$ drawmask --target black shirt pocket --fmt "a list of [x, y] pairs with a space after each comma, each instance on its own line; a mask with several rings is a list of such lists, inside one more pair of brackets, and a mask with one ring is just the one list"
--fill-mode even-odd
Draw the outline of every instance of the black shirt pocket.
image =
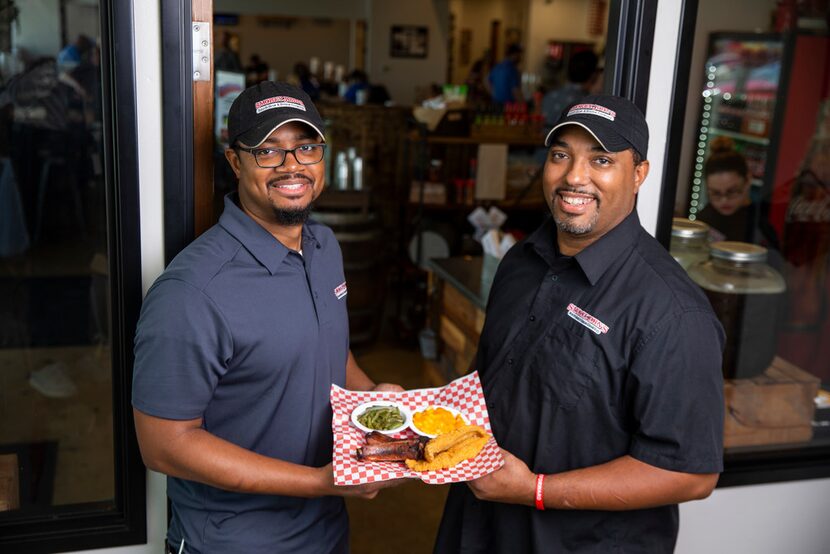
[[598, 350], [590, 330], [572, 321], [568, 321], [554, 327], [546, 333], [542, 342], [536, 350], [535, 355], [530, 365], [532, 386], [537, 390], [542, 391], [546, 400], [565, 411], [571, 410], [578, 405], [597, 370]]

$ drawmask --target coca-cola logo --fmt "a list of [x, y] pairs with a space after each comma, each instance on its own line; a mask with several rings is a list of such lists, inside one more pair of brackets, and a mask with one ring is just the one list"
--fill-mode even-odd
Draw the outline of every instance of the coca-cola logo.
[[803, 196], [796, 197], [792, 199], [787, 210], [786, 222], [804, 222], [825, 223], [830, 222], [830, 195], [824, 195], [819, 198], [807, 198]]

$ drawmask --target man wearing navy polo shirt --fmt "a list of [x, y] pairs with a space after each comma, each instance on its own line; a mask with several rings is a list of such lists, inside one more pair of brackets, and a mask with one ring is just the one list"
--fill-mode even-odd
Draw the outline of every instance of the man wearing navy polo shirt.
[[332, 443], [329, 392], [331, 383], [354, 390], [403, 390], [395, 385], [375, 385], [358, 366], [348, 348], [347, 291], [340, 249], [331, 230], [308, 219], [312, 203], [324, 188], [324, 124], [314, 105], [302, 90], [282, 83], [264, 82], [245, 90], [231, 105], [228, 122], [230, 146], [225, 155], [239, 180], [238, 192], [228, 196], [219, 222], [182, 251], [152, 286], [144, 302], [136, 336], [133, 402], [137, 435], [145, 465], [167, 475], [172, 512], [167, 538], [169, 552], [203, 553], [348, 552], [348, 523], [342, 496], [352, 495], [370, 498], [389, 483], [335, 488], [331, 468]]
[[552, 217], [524, 241], [512, 248], [501, 262], [491, 290], [476, 363], [482, 381], [495, 438], [504, 449], [505, 467], [480, 479], [451, 487], [435, 548], [437, 553], [540, 552], [655, 554], [673, 552], [678, 528], [678, 503], [709, 496], [722, 468], [723, 396], [721, 361], [724, 333], [704, 295], [663, 247], [641, 227], [634, 208], [637, 193], [647, 175], [648, 127], [642, 114], [630, 101], [614, 96], [587, 96], [565, 110], [545, 141], [549, 151], [543, 175], [543, 189]]

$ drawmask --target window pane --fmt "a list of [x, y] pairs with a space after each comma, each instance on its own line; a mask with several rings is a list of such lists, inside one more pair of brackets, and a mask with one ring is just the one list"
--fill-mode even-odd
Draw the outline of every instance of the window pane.
[[17, 10], [3, 10], [0, 23], [0, 228], [0, 518], [47, 511], [59, 506], [113, 502], [115, 491], [113, 448], [109, 257], [105, 182], [103, 173], [99, 3], [93, 0], [32, 0], [16, 3]]
[[[760, 2], [703, 0], [699, 3], [675, 215], [707, 223], [710, 259], [688, 266], [689, 273], [709, 297], [728, 334], [724, 362], [727, 406], [725, 437], [727, 454], [750, 449], [765, 451], [830, 444], [830, 397], [820, 389], [830, 387], [830, 321], [828, 317], [830, 224], [830, 46], [824, 14], [826, 2], [803, 3], [787, 8], [772, 0]], [[694, 250], [676, 229], [671, 248], [678, 258]], [[744, 242], [753, 246], [716, 243], [723, 240]]]

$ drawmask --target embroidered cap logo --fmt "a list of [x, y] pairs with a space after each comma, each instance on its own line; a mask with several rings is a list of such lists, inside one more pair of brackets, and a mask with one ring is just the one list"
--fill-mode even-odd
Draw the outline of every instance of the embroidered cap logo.
[[306, 111], [305, 104], [299, 99], [289, 96], [276, 96], [261, 100], [255, 103], [256, 114], [259, 114], [267, 110], [278, 108], [292, 108], [304, 111]]

